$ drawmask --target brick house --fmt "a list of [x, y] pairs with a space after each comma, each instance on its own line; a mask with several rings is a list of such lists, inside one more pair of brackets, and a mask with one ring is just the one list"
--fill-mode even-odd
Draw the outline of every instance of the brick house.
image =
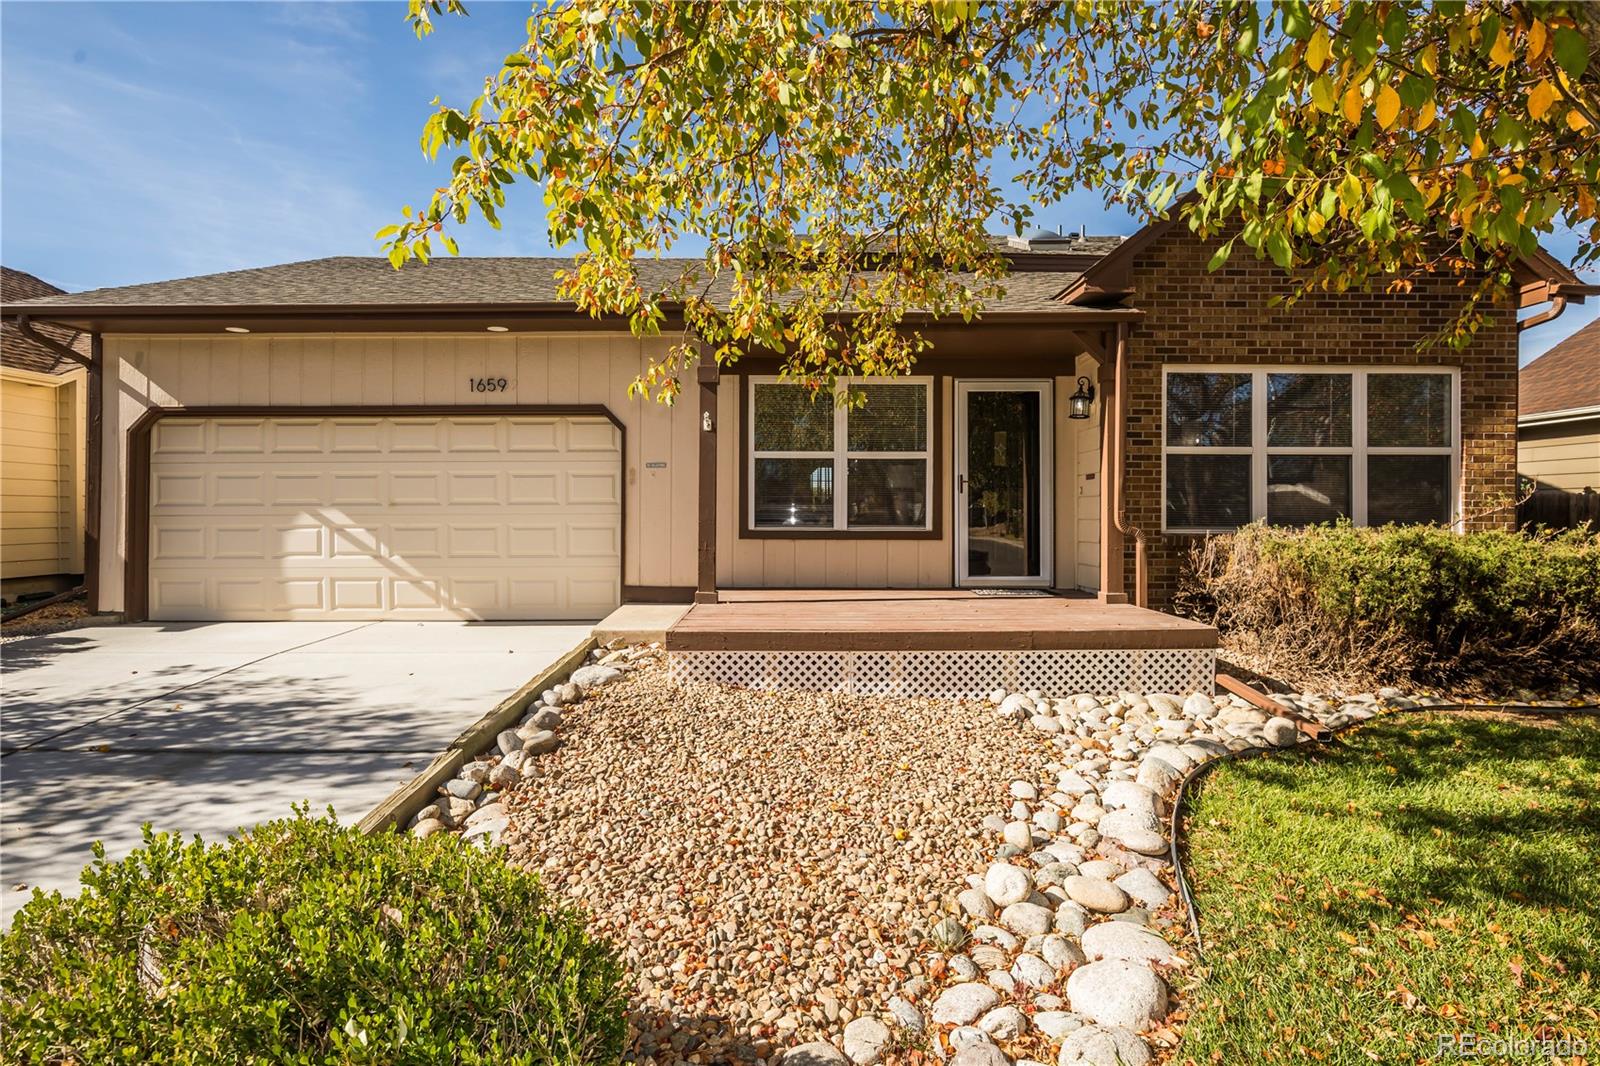
[[[323, 260], [29, 301], [7, 308], [8, 317], [78, 329], [93, 337], [89, 567], [96, 608], [137, 619], [598, 618], [623, 602], [697, 601], [708, 609], [780, 590], [900, 590], [906, 602], [976, 589], [1090, 594], [1104, 605], [1169, 602], [1184, 552], [1197, 536], [1252, 520], [1511, 524], [1516, 471], [1517, 308], [1596, 292], [1544, 254], [1519, 265], [1519, 289], [1464, 351], [1416, 348], [1456, 306], [1449, 282], [1403, 294], [1320, 295], [1284, 312], [1264, 305], [1285, 281], [1271, 264], [1240, 256], [1208, 274], [1209, 247], [1181, 226], [1159, 222], [1126, 239], [1045, 234], [1006, 242], [1014, 274], [978, 322], [921, 324], [934, 346], [908, 378], [845, 383], [869, 394], [860, 410], [806, 403], [766, 356], [699, 370], [675, 408], [629, 399], [625, 387], [666, 340], [632, 338], [617, 320], [592, 320], [556, 298], [553, 259], [459, 259], [394, 272], [380, 259]], [[1124, 630], [1107, 620], [1078, 644], [1034, 621], [1012, 632], [1010, 648], [1104, 648]], [[816, 633], [859, 629], [878, 642], [938, 642], [856, 612], [816, 622]], [[936, 612], [954, 620], [971, 604], [946, 596]], [[974, 632], [1003, 625], [952, 621], [970, 649]], [[797, 611], [786, 607], [751, 631], [790, 624]], [[731, 650], [726, 630], [704, 639]]]

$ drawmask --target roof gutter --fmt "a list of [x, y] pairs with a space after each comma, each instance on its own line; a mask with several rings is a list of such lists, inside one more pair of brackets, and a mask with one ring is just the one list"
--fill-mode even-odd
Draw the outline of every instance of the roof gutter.
[[1518, 426], [1528, 427], [1555, 424], [1600, 418], [1600, 404], [1582, 407], [1529, 413], [1518, 417]]
[[28, 314], [16, 315], [17, 328], [23, 337], [51, 351], [59, 357], [86, 367], [92, 373], [98, 374], [101, 368], [95, 361], [82, 355], [68, 346], [35, 330]]
[[[389, 326], [404, 331], [462, 329], [486, 323], [505, 325], [515, 331], [571, 326], [587, 329], [628, 329], [628, 317], [621, 315], [594, 316], [567, 304], [352, 304], [318, 306], [250, 305], [176, 305], [172, 306], [60, 305], [49, 307], [53, 319], [71, 319], [72, 327], [89, 332], [159, 332], [166, 326], [182, 330], [239, 325], [269, 333], [276, 325], [296, 330], [339, 331], [342, 327], [361, 332]], [[912, 328], [958, 328], [1057, 325], [1069, 329], [1075, 324], [1138, 321], [1145, 313], [1134, 308], [1063, 308], [1059, 310], [992, 311], [980, 314], [971, 321], [912, 312], [905, 315], [904, 324]], [[0, 313], [0, 317], [25, 322], [28, 312], [19, 308]], [[681, 308], [665, 307], [669, 321], [681, 321]], [[848, 321], [854, 313], [846, 312], [833, 317]]]

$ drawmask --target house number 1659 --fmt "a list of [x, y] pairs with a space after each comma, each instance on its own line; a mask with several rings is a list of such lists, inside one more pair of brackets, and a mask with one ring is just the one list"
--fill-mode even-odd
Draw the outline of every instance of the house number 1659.
[[469, 378], [469, 389], [474, 392], [483, 393], [508, 391], [509, 385], [509, 380], [503, 376], [498, 378]]

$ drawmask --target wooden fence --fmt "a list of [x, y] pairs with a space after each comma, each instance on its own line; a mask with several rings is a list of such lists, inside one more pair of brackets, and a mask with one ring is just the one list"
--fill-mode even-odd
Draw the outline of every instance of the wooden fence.
[[1550, 488], [1538, 488], [1518, 504], [1517, 515], [1519, 527], [1538, 526], [1555, 529], [1587, 527], [1592, 531], [1600, 532], [1600, 494], [1589, 488], [1576, 492]]

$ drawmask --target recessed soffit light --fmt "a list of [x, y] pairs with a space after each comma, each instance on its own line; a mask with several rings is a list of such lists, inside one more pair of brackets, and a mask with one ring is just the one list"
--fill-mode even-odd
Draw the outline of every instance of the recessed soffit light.
[[247, 334], [251, 332], [249, 328], [241, 326], [231, 325], [223, 327], [226, 332], [238, 334]]

